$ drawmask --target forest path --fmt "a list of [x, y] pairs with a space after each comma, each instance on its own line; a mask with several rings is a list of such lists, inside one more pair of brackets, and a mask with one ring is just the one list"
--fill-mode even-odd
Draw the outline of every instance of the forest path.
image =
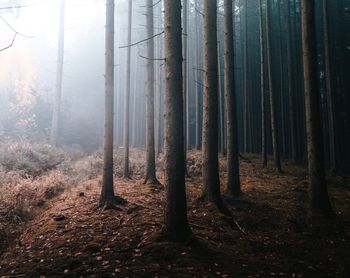
[[197, 241], [186, 245], [159, 241], [153, 236], [162, 230], [164, 198], [164, 191], [153, 192], [139, 180], [116, 180], [116, 191], [129, 202], [122, 210], [101, 211], [97, 209], [100, 190], [100, 178], [82, 182], [46, 204], [46, 210], [30, 223], [15, 245], [2, 255], [0, 274], [6, 277], [198, 277], [264, 277], [268, 276], [291, 277], [314, 277], [318, 276], [343, 277], [350, 273], [349, 267], [350, 261], [349, 257], [350, 243], [349, 227], [350, 209], [348, 205], [350, 198], [350, 188], [338, 183], [331, 187], [331, 196], [338, 215], [343, 215], [343, 223], [333, 222], [327, 225], [327, 229], [310, 228], [307, 224], [306, 210], [307, 200], [305, 173], [298, 168], [291, 167], [289, 172], [278, 176], [271, 170], [262, 168], [244, 160], [241, 164], [242, 183], [245, 194], [238, 200], [226, 200], [237, 221], [246, 233], [242, 233], [230, 219], [220, 214], [210, 206], [204, 206], [196, 201], [201, 189], [200, 177], [191, 179], [187, 183], [187, 193], [189, 201], [189, 220]]

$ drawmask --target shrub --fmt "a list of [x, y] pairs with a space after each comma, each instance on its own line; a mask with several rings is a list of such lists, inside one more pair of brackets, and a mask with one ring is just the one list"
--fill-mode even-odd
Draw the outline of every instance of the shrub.
[[39, 206], [43, 199], [51, 199], [64, 191], [69, 184], [69, 177], [57, 170], [54, 170], [38, 178], [16, 176], [13, 172], [4, 174], [2, 173], [3, 180], [0, 189], [0, 222], [5, 222], [13, 224], [19, 224], [31, 219], [34, 209]]
[[16, 143], [10, 144], [4, 144], [0, 149], [0, 164], [4, 171], [8, 172], [13, 171], [19, 172], [23, 177], [29, 176], [36, 177], [41, 175], [46, 172], [55, 168], [68, 158], [66, 153], [58, 149], [54, 148], [49, 145], [44, 144]]

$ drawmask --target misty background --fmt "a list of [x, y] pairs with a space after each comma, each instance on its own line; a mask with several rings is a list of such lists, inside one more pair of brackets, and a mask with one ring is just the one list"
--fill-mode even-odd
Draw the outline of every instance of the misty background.
[[[14, 30], [18, 32], [12, 47], [0, 53], [0, 132], [2, 140], [10, 140], [14, 137], [18, 140], [46, 140], [49, 136], [52, 114], [52, 106], [56, 81], [57, 54], [59, 21], [59, 0], [24, 0], [22, 1], [0, 1], [0, 48], [6, 47], [13, 40]], [[71, 0], [66, 2], [65, 15], [65, 35], [62, 101], [59, 134], [59, 143], [83, 147], [89, 151], [102, 145], [104, 102], [105, 0]], [[116, 2], [115, 33], [115, 114], [116, 142], [122, 142], [123, 109], [125, 78], [126, 48], [119, 48], [127, 42], [127, 16], [128, 6], [126, 0], [120, 0]], [[132, 48], [132, 61], [131, 102], [135, 107], [131, 107], [131, 111], [138, 111], [139, 120], [134, 119], [138, 124], [139, 133], [145, 132], [143, 121], [145, 117], [145, 59], [139, 56], [145, 56], [145, 46], [140, 44]], [[145, 28], [144, 3], [134, 0], [132, 42], [145, 38]], [[158, 16], [155, 12], [155, 28], [160, 28], [156, 22]], [[22, 8], [6, 9], [12, 7], [21, 6]]]

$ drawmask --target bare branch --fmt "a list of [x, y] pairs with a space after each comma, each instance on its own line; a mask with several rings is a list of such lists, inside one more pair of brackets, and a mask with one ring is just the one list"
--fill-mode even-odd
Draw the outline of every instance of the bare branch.
[[140, 54], [139, 53], [139, 57], [147, 60], [158, 61], [163, 61], [166, 59], [164, 58], [149, 58], [144, 56]]
[[32, 5], [17, 5], [19, 6], [7, 7], [0, 7], [0, 10], [7, 10], [16, 9], [23, 8], [31, 6]]
[[1, 49], [0, 48], [0, 52], [4, 51], [12, 47], [17, 36], [17, 33], [15, 33], [13, 38], [10, 44], [7, 46]]
[[195, 80], [195, 84], [196, 83], [202, 87], [205, 88], [207, 87], [203, 84]]
[[201, 15], [203, 16], [201, 17], [204, 17], [204, 13], [199, 10], [200, 9], [195, 8], [195, 11], [199, 13]]
[[152, 39], [165, 33], [164, 32], [163, 30], [162, 32], [161, 32], [150, 37], [134, 43], [130, 44], [131, 45], [121, 46], [119, 47], [120, 49], [125, 48], [131, 47], [147, 41]]
[[151, 6], [153, 7], [157, 5], [163, 1], [161, 0], [158, 1]]
[[196, 68], [192, 68], [193, 70], [202, 71], [200, 72], [205, 72], [205, 70], [204, 69]]
[[31, 36], [25, 35], [19, 32], [10, 25], [0, 14], [0, 20], [4, 22], [7, 26], [10, 29], [16, 34], [23, 37], [28, 38], [33, 38], [33, 36]]

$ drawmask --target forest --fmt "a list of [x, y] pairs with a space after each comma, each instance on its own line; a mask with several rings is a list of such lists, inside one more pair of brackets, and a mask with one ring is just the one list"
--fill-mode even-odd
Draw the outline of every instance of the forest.
[[260, 277], [350, 277], [350, 78], [350, 0], [0, 0], [0, 277]]

